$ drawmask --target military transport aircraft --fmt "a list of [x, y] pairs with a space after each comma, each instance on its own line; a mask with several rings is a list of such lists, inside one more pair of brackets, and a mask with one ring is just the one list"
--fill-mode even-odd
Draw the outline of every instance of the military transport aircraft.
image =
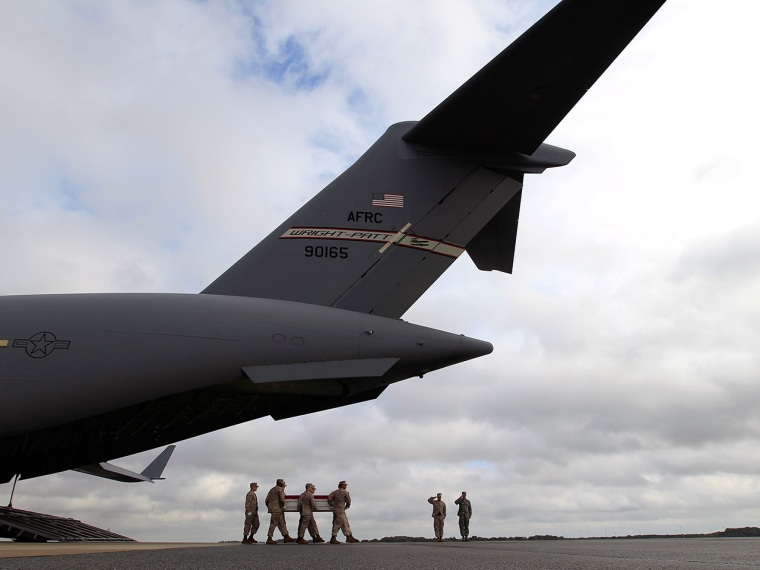
[[[666, 0], [564, 0], [420, 121], [394, 124], [362, 157], [199, 294], [85, 294], [0, 297], [0, 482], [75, 469], [109, 477], [116, 471], [104, 462], [268, 415], [280, 419], [378, 398], [388, 385], [492, 352], [491, 343], [408, 323], [399, 318], [465, 250], [480, 270], [512, 271], [523, 176], [570, 163], [574, 153], [542, 142]], [[148, 480], [155, 474], [152, 469], [140, 478], [130, 473], [125, 480]]]

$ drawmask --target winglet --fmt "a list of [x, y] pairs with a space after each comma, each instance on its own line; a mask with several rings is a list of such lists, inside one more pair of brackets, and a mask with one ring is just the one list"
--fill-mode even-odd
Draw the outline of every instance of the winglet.
[[163, 480], [162, 474], [176, 446], [174, 445], [170, 445], [160, 453], [141, 473], [141, 475], [151, 480]]
[[137, 482], [152, 482], [155, 480], [163, 480], [161, 476], [176, 446], [172, 444], [165, 449], [139, 474], [106, 462], [79, 467], [73, 470], [83, 473], [113, 480], [132, 483]]

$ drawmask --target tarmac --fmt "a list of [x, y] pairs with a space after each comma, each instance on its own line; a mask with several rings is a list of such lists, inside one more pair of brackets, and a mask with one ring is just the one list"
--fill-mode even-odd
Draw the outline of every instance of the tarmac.
[[170, 543], [137, 543], [115, 544], [91, 543], [51, 543], [39, 544], [0, 542], [0, 570], [134, 569], [158, 570], [175, 568], [229, 570], [244, 568], [279, 569], [306, 568], [313, 570], [342, 568], [380, 570], [407, 568], [422, 570], [498, 569], [503, 570], [696, 570], [743, 570], [760, 567], [760, 538], [676, 538], [672, 539], [603, 539], [539, 541], [506, 541], [394, 543], [367, 542], [348, 545], [286, 545], [268, 546], [264, 544], [244, 545], [237, 543], [212, 544]]

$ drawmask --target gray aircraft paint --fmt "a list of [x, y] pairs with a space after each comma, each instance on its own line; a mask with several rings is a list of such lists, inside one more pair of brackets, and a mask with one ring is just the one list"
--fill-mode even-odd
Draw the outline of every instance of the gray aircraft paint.
[[567, 164], [575, 154], [542, 142], [665, 0], [564, 0], [421, 121], [395, 124], [352, 166], [199, 294], [97, 294], [0, 297], [0, 482], [19, 474], [26, 478], [77, 468], [105, 477], [116, 472], [103, 462], [268, 415], [281, 419], [376, 398], [389, 384], [492, 352], [489, 343], [397, 320], [465, 250], [482, 270], [512, 271], [524, 175]]

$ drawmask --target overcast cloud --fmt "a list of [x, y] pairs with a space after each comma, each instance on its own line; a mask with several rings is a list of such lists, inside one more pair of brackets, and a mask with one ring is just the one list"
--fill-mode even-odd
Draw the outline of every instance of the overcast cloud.
[[[142, 540], [212, 541], [241, 539], [244, 496], [251, 480], [260, 482], [260, 499], [279, 476], [295, 494], [310, 480], [325, 494], [346, 478], [355, 503], [349, 514], [356, 537], [364, 539], [398, 534], [433, 536], [427, 496], [440, 491], [450, 504], [465, 488], [473, 503], [472, 533], [479, 536], [588, 535], [711, 531], [760, 523], [760, 190], [757, 179], [760, 84], [756, 79], [760, 6], [744, 1], [670, 0], [547, 140], [578, 153], [569, 166], [526, 177], [514, 275], [479, 272], [464, 255], [403, 318], [412, 322], [491, 341], [493, 355], [392, 386], [376, 401], [284, 421], [263, 419], [179, 443], [161, 483], [126, 485], [71, 472], [19, 482], [13, 506], [76, 518]], [[0, 294], [76, 292], [198, 292], [342, 171], [394, 122], [419, 119], [554, 5], [555, 1], [249, 1], [12, 1], [0, 3], [0, 252]], [[140, 472], [157, 451], [114, 462]], [[324, 535], [329, 533], [329, 514], [316, 517]], [[457, 535], [455, 517], [448, 517], [446, 536]], [[2, 484], [0, 502], [6, 503], [12, 485]]]

